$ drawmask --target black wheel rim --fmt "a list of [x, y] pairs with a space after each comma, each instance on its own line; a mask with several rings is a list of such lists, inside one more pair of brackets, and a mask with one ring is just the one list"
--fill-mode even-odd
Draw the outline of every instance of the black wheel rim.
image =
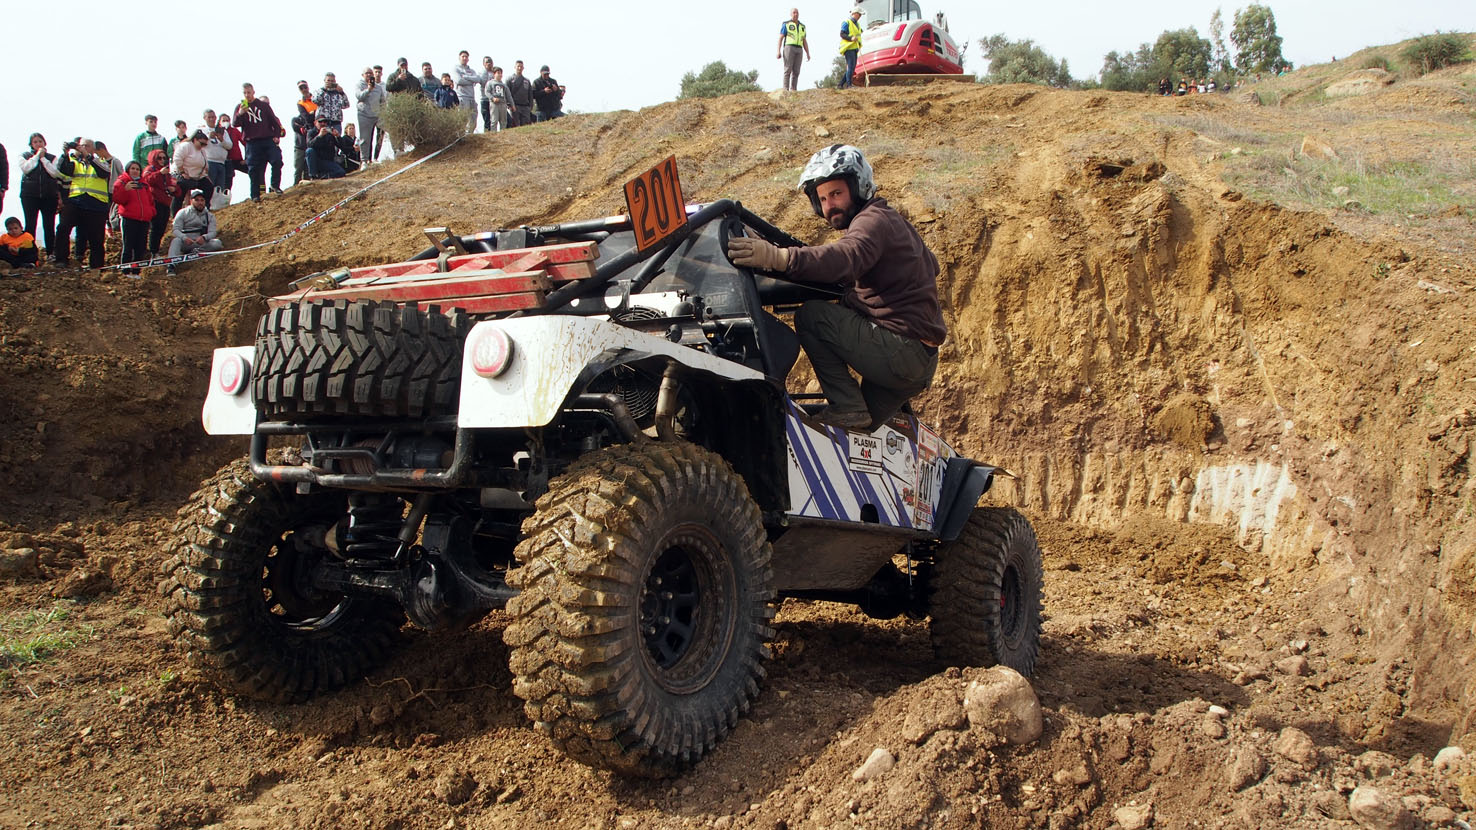
[[1001, 628], [1005, 644], [1012, 649], [1019, 648], [1026, 634], [1026, 604], [1024, 600], [1024, 589], [1023, 576], [1018, 568], [1011, 564], [1006, 566], [1002, 579], [999, 599]]
[[652, 564], [643, 583], [637, 606], [646, 659], [658, 684], [672, 694], [690, 694], [706, 687], [721, 666], [732, 636], [731, 623], [726, 623], [732, 603], [733, 579], [721, 543], [706, 527], [687, 523], [671, 530], [657, 547], [660, 553]]
[[349, 601], [342, 595], [325, 594], [311, 588], [309, 571], [316, 557], [300, 552], [294, 542], [293, 535], [289, 533], [273, 545], [263, 564], [262, 583], [263, 601], [268, 613], [276, 624], [294, 631], [309, 632], [330, 627], [344, 612]]

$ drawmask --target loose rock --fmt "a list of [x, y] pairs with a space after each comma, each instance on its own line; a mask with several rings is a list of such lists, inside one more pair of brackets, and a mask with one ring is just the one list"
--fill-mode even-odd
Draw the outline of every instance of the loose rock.
[[1466, 755], [1462, 748], [1455, 746], [1447, 746], [1439, 751], [1435, 756], [1433, 764], [1434, 768], [1437, 772], [1448, 772], [1459, 765]]
[[9, 579], [17, 579], [40, 576], [38, 552], [34, 548], [26, 547], [7, 550], [0, 554], [0, 578]]
[[995, 736], [1005, 742], [1015, 745], [1030, 743], [1038, 739], [1043, 731], [1044, 722], [1040, 703], [1028, 681], [1017, 672], [1005, 666], [995, 666], [980, 673], [967, 685], [962, 705], [971, 728]]
[[1266, 761], [1257, 750], [1249, 746], [1244, 746], [1239, 749], [1227, 772], [1228, 781], [1233, 791], [1242, 790], [1260, 780], [1265, 774], [1268, 766]]
[[1316, 744], [1306, 733], [1293, 727], [1287, 727], [1282, 730], [1275, 744], [1274, 749], [1277, 754], [1302, 766], [1315, 766], [1318, 760], [1318, 753]]
[[881, 747], [876, 747], [863, 764], [852, 773], [852, 779], [858, 781], [870, 781], [884, 774], [892, 769], [895, 764], [895, 756], [888, 750]]
[[471, 798], [476, 789], [477, 784], [470, 774], [463, 770], [453, 769], [443, 773], [436, 778], [433, 785], [433, 792], [436, 798], [449, 805], [454, 806], [464, 803]]
[[1128, 805], [1113, 810], [1113, 818], [1123, 830], [1143, 830], [1153, 824], [1154, 818], [1154, 810], [1152, 804]]
[[1279, 660], [1275, 664], [1277, 670], [1284, 674], [1295, 676], [1307, 676], [1311, 674], [1310, 664], [1306, 657], [1300, 655], [1296, 655]]
[[1413, 825], [1413, 817], [1398, 800], [1376, 788], [1366, 786], [1355, 789], [1349, 799], [1349, 810], [1354, 821], [1368, 830], [1407, 830]]
[[113, 589], [114, 585], [113, 580], [105, 573], [78, 568], [70, 572], [51, 592], [54, 598], [85, 598], [94, 596]]

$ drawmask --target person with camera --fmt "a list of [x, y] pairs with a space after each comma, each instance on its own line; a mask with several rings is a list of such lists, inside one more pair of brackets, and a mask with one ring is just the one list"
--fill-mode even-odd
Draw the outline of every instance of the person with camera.
[[340, 156], [339, 160], [344, 169], [346, 174], [356, 172], [363, 167], [364, 162], [355, 125], [350, 123], [345, 125], [345, 132], [339, 139]]
[[169, 169], [169, 163], [166, 151], [160, 148], [156, 148], [149, 153], [148, 162], [142, 173], [142, 179], [155, 201], [155, 212], [150, 224], [150, 231], [147, 247], [150, 257], [158, 257], [164, 233], [173, 215], [169, 210], [179, 190], [177, 183]]
[[532, 81], [532, 94], [537, 108], [536, 117], [537, 121], [542, 122], [563, 117], [561, 102], [567, 89], [550, 76], [550, 67], [544, 64], [540, 70], [540, 76]]
[[[122, 248], [120, 264], [134, 263], [149, 259], [148, 246], [149, 229], [157, 208], [152, 192], [143, 180], [143, 168], [138, 162], [130, 160], [126, 165], [124, 174], [113, 184], [113, 200], [120, 213], [122, 225]], [[137, 276], [140, 272], [140, 267], [123, 268], [122, 273]]]
[[287, 133], [269, 103], [255, 95], [254, 87], [250, 82], [242, 84], [243, 99], [236, 109], [233, 122], [241, 126], [245, 145], [245, 160], [251, 182], [251, 200], [260, 203], [266, 169], [269, 163], [272, 169], [270, 190], [275, 193], [281, 193], [282, 155], [277, 141]]
[[314, 100], [318, 107], [317, 114], [324, 116], [336, 134], [342, 132], [343, 113], [349, 106], [349, 99], [347, 93], [336, 81], [336, 75], [330, 72], [324, 75], [324, 84], [315, 95]]
[[356, 91], [356, 107], [359, 155], [366, 163], [374, 159], [373, 142], [375, 133], [384, 104], [386, 94], [384, 88], [378, 81], [372, 68], [365, 68]]
[[309, 140], [305, 153], [309, 179], [340, 178], [347, 173], [337, 159], [340, 147], [339, 138], [334, 132], [330, 123], [323, 114], [319, 114], [315, 120], [316, 127], [313, 135]]
[[208, 139], [204, 150], [207, 168], [207, 175], [213, 187], [229, 191], [229, 179], [226, 173], [233, 141], [226, 128], [219, 121], [213, 109], [207, 109], [203, 114], [204, 124], [196, 130], [204, 133]]
[[[209, 210], [205, 191], [197, 189], [190, 191], [189, 205], [178, 212], [173, 219], [173, 236], [169, 252], [171, 258], [193, 253], [208, 253], [222, 250], [223, 244], [218, 237], [218, 228], [215, 215]], [[173, 277], [177, 274], [175, 265], [171, 264], [166, 267], [166, 274]]]
[[[206, 149], [209, 145], [209, 138], [203, 130], [196, 129], [192, 134], [189, 141], [177, 145], [173, 161], [173, 170], [181, 191], [187, 193], [192, 190], [198, 189], [208, 193], [213, 192], [213, 184], [209, 176], [209, 165]], [[183, 198], [177, 195], [174, 204], [183, 209]]]
[[[30, 151], [22, 155], [20, 197], [25, 231], [44, 241], [44, 249], [48, 258], [55, 258], [55, 233], [57, 222], [58, 202], [67, 182], [56, 166], [57, 156], [48, 152], [45, 137], [39, 133], [33, 133], [29, 138]], [[41, 221], [39, 231], [37, 223], [38, 214]]]
[[85, 251], [88, 257], [87, 269], [104, 267], [104, 238], [110, 204], [109, 169], [96, 156], [94, 143], [90, 138], [79, 138], [64, 145], [64, 154], [57, 166], [58, 171], [71, 180], [62, 204], [56, 249], [56, 260], [59, 267], [69, 266], [72, 250], [70, 237], [75, 229], [77, 235], [76, 253], [79, 263]]

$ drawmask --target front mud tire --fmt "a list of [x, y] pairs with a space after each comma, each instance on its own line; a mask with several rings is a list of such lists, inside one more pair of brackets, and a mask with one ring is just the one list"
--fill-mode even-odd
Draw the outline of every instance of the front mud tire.
[[1040, 644], [1043, 576], [1042, 556], [1033, 528], [1020, 512], [1007, 508], [975, 508], [957, 539], [941, 546], [937, 554], [937, 566], [929, 605], [931, 636], [936, 657], [950, 665], [981, 666], [1006, 665], [1028, 678], [1033, 673]]
[[587, 455], [554, 480], [524, 527], [524, 539], [515, 550], [520, 567], [511, 572], [507, 582], [523, 592], [507, 606], [514, 619], [505, 631], [516, 695], [524, 699], [527, 716], [565, 754], [583, 763], [629, 775], [660, 778], [684, 771], [714, 747], [736, 724], [758, 694], [771, 637], [775, 594], [770, 548], [759, 511], [740, 476], [720, 457], [695, 445], [674, 442], [621, 445]]
[[397, 606], [382, 599], [326, 595], [306, 587], [304, 576], [317, 553], [293, 534], [332, 524], [347, 509], [344, 494], [322, 491], [307, 496], [254, 477], [245, 458], [226, 465], [191, 497], [179, 513], [159, 587], [164, 597], [171, 631], [186, 650], [188, 659], [228, 691], [269, 702], [290, 703], [355, 682], [384, 661], [398, 638], [403, 615]]

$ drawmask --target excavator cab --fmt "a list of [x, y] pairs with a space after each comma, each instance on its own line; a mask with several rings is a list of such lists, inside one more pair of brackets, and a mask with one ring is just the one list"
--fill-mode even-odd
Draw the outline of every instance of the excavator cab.
[[888, 23], [922, 19], [923, 15], [920, 7], [916, 0], [860, 0], [855, 5], [863, 11], [867, 28]]

